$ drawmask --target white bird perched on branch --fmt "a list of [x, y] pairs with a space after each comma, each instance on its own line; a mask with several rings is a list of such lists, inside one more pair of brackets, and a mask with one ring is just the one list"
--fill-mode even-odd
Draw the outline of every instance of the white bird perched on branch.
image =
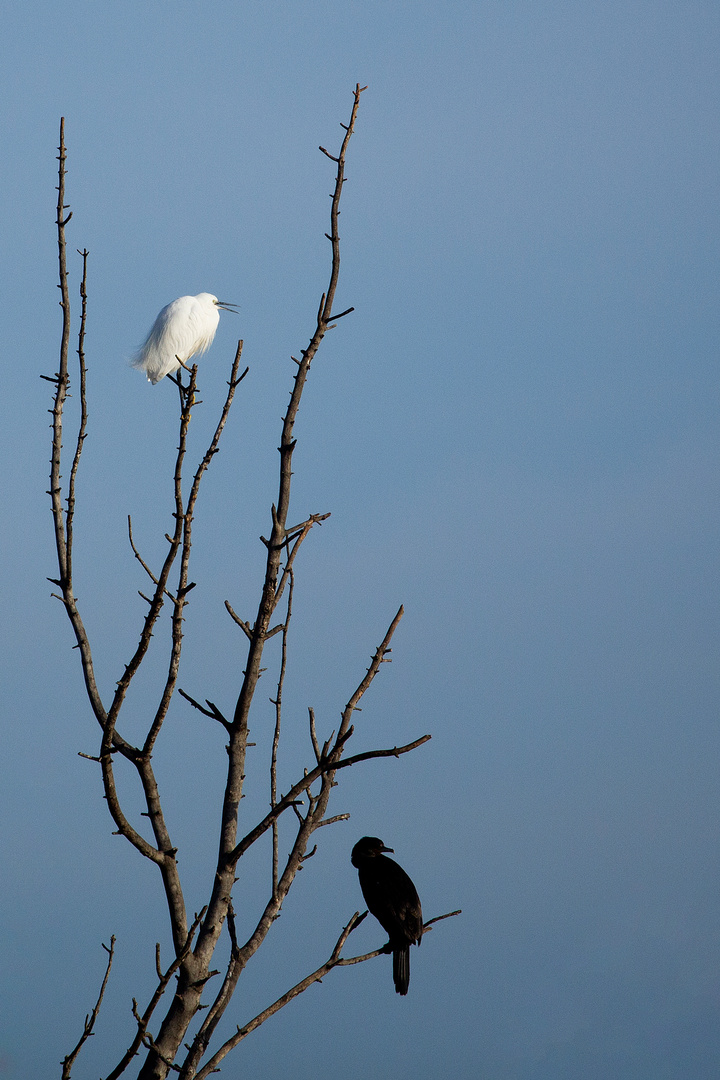
[[219, 309], [232, 311], [237, 305], [219, 301], [213, 294], [201, 293], [196, 296], [183, 296], [173, 301], [160, 311], [143, 345], [131, 360], [132, 366], [145, 372], [149, 381], [154, 385], [167, 375], [173, 373], [193, 356], [203, 354], [213, 342], [219, 320]]

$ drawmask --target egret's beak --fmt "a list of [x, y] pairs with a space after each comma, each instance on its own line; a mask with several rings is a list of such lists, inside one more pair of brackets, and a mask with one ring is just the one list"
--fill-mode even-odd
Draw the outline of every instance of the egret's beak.
[[216, 306], [224, 310], [230, 311], [234, 313], [239, 313], [239, 312], [232, 310], [238, 307], [238, 305], [227, 302], [220, 301], [216, 301]]

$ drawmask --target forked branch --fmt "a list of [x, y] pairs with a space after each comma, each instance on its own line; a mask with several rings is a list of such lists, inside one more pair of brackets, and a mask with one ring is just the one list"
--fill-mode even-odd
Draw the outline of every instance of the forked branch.
[[181, 964], [185, 960], [191, 949], [194, 936], [207, 909], [203, 908], [201, 912], [197, 914], [190, 928], [185, 946], [178, 956], [174, 959], [166, 971], [162, 971], [160, 964], [160, 945], [156, 944], [156, 969], [158, 980], [157, 986], [144, 1012], [140, 1015], [136, 1000], [132, 999], [132, 1012], [137, 1024], [137, 1029], [134, 1039], [116, 1067], [108, 1075], [104, 1080], [117, 1080], [121, 1076], [146, 1040], [148, 1028], [151, 1018], [171, 979], [177, 972]]
[[274, 1002], [258, 1014], [242, 1028], [238, 1026], [236, 1033], [221, 1046], [196, 1075], [197, 1080], [204, 1080], [217, 1070], [220, 1063], [227, 1055], [234, 1048], [253, 1031], [314, 983], [319, 981], [340, 962], [340, 953], [349, 936], [365, 918], [367, 913], [360, 915], [357, 911], [342, 931], [328, 960], [315, 971], [303, 979]]
[[[271, 508], [269, 537], [264, 538], [264, 576], [254, 621], [241, 619], [227, 602], [225, 606], [246, 637], [247, 656], [238, 679], [234, 709], [225, 716], [209, 697], [195, 698], [178, 686], [186, 610], [195, 582], [189, 579], [193, 526], [202, 479], [219, 447], [235, 393], [248, 371], [240, 372], [242, 341], [238, 344], [221, 413], [213, 435], [186, 492], [184, 482], [191, 410], [197, 407], [197, 366], [181, 363], [174, 381], [180, 399], [178, 440], [173, 472], [174, 521], [160, 566], [144, 559], [128, 518], [130, 548], [150, 582], [136, 647], [104, 706], [95, 682], [91, 650], [73, 593], [73, 533], [77, 477], [87, 429], [85, 346], [88, 252], [83, 251], [79, 353], [80, 410], [65, 504], [61, 481], [63, 414], [69, 391], [68, 361], [70, 314], [65, 241], [66, 226], [64, 121], [60, 134], [57, 224], [63, 328], [58, 372], [46, 378], [54, 385], [51, 495], [59, 574], [57, 584], [79, 648], [88, 696], [102, 733], [99, 757], [106, 801], [116, 828], [144, 857], [157, 865], [163, 881], [173, 945], [173, 958], [164, 972], [156, 953], [157, 985], [143, 1011], [133, 998], [132, 1012], [136, 1028], [128, 1049], [106, 1080], [117, 1080], [144, 1048], [147, 1052], [138, 1080], [163, 1080], [172, 1069], [184, 1080], [209, 1077], [232, 1048], [275, 1013], [333, 969], [380, 955], [386, 947], [358, 957], [341, 957], [348, 938], [366, 916], [354, 913], [325, 962], [238, 1030], [202, 1065], [243, 969], [266, 938], [300, 869], [315, 854], [314, 831], [347, 818], [347, 813], [329, 814], [328, 807], [338, 771], [370, 760], [405, 755], [431, 739], [429, 734], [403, 745], [348, 754], [354, 715], [383, 663], [390, 662], [391, 643], [403, 613], [401, 606], [342, 712], [339, 727], [321, 744], [312, 709], [309, 714], [313, 767], [295, 772], [296, 782], [281, 796], [278, 791], [284, 689], [298, 555], [311, 530], [330, 515], [315, 513], [288, 527], [291, 490], [295, 424], [311, 365], [327, 331], [354, 310], [351, 306], [334, 313], [340, 266], [339, 218], [347, 152], [364, 87], [356, 84], [351, 114], [337, 155], [319, 148], [336, 165], [328, 237], [333, 247], [329, 279], [319, 302], [309, 343], [294, 360], [291, 396], [282, 424], [277, 499]], [[227, 777], [222, 799], [217, 859], [206, 905], [189, 927], [176, 855], [161, 803], [152, 761], [176, 690], [198, 713], [220, 724], [227, 738]], [[244, 821], [245, 836], [238, 835], [248, 739], [250, 710], [261, 674], [265, 644], [280, 634], [279, 669], [274, 698], [275, 726], [271, 735], [269, 811], [253, 828]], [[139, 744], [128, 743], [117, 727], [131, 685], [152, 644], [163, 610], [169, 618], [168, 656], [158, 695]], [[231, 899], [239, 862], [249, 847], [270, 833], [271, 869], [265, 905], [251, 917], [247, 939], [239, 943]], [[116, 768], [132, 764], [141, 783], [152, 838], [146, 839], [127, 816], [120, 800]], [[218, 973], [210, 965], [225, 925], [230, 935], [230, 953], [219, 990], [215, 982], [209, 1004], [202, 1001], [208, 982]], [[67, 1080], [79, 1050], [92, 1033], [112, 963], [113, 938], [108, 966], [95, 1009], [87, 1018], [79, 1043], [63, 1062], [63, 1079]], [[160, 1003], [173, 981], [158, 1029], [149, 1027]], [[294, 834], [289, 852], [281, 857], [280, 828]], [[177, 1064], [183, 1043], [188, 1053], [181, 1067]]]
[[[342, 950], [350, 935], [367, 917], [368, 911], [361, 914], [356, 911], [343, 929], [327, 961], [303, 979], [242, 1027], [238, 1026], [236, 1031], [218, 1050], [196, 1074], [196, 1080], [204, 1080], [218, 1070], [218, 1066], [228, 1053], [263, 1023], [315, 983], [320, 981], [336, 967], [350, 966], [376, 958], [388, 952], [386, 945], [364, 954], [346, 958], [341, 957]], [[460, 910], [455, 911], [430, 919], [423, 925], [423, 933], [427, 932], [433, 923], [462, 914]]]

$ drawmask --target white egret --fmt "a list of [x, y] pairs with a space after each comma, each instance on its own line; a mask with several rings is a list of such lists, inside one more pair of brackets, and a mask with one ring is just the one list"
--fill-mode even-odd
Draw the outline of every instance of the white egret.
[[145, 372], [149, 381], [154, 385], [167, 375], [173, 373], [193, 356], [203, 354], [213, 342], [219, 320], [219, 309], [232, 311], [237, 305], [219, 301], [213, 294], [201, 293], [196, 296], [183, 296], [173, 301], [160, 311], [144, 343], [131, 360], [132, 366]]

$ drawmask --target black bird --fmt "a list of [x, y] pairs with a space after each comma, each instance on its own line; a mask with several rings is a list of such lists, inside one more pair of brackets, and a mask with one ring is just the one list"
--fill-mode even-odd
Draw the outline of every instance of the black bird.
[[409, 945], [415, 943], [420, 944], [423, 931], [423, 923], [421, 905], [415, 886], [405, 871], [394, 861], [385, 856], [383, 852], [393, 852], [392, 848], [387, 848], [379, 838], [366, 836], [360, 839], [352, 849], [351, 862], [358, 870], [361, 889], [368, 908], [389, 935], [389, 947], [393, 955], [393, 976], [396, 993], [406, 995], [408, 991], [410, 972]]

